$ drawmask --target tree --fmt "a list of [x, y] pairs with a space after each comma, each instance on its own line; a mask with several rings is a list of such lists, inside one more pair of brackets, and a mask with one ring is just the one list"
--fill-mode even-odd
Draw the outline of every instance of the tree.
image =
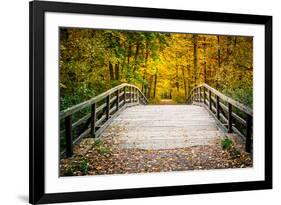
[[187, 34], [152, 32], [145, 32], [67, 28], [60, 28], [60, 78], [61, 110], [95, 96], [123, 82], [132, 83], [140, 87], [146, 96], [155, 103], [165, 97], [170, 98], [179, 103], [184, 103], [193, 88], [202, 83], [206, 83], [224, 93], [247, 105], [251, 106], [252, 102], [253, 64], [253, 41], [252, 37], [197, 34]]

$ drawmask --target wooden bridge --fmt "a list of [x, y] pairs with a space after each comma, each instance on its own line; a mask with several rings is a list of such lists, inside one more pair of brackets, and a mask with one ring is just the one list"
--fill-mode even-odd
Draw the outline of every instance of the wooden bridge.
[[245, 143], [245, 149], [248, 153], [252, 151], [252, 125], [253, 113], [251, 109], [228, 97], [206, 84], [203, 84], [193, 89], [187, 100], [186, 105], [148, 105], [148, 101], [139, 88], [134, 85], [124, 83], [109, 90], [91, 99], [60, 112], [60, 136], [66, 139], [64, 147], [61, 146], [61, 154], [70, 157], [73, 155], [73, 146], [86, 137], [93, 137], [95, 138], [108, 136], [116, 134], [113, 128], [118, 127], [125, 128], [116, 135], [121, 143], [122, 148], [157, 149], [170, 149], [187, 147], [201, 145], [208, 145], [212, 140], [225, 137], [228, 133], [232, 133], [240, 137]]

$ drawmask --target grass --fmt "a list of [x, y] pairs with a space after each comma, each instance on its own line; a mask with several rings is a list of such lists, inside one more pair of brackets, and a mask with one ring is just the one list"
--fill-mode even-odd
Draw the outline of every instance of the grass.
[[224, 138], [221, 142], [221, 146], [223, 150], [230, 150], [233, 146], [234, 144], [232, 140], [227, 138], [225, 140]]
[[97, 150], [100, 154], [105, 155], [109, 155], [111, 152], [109, 148], [104, 146], [104, 145], [101, 139], [96, 139], [92, 146], [92, 150], [93, 149]]
[[232, 158], [236, 158], [241, 156], [241, 152], [235, 147], [234, 143], [231, 139], [227, 138], [222, 140], [221, 141], [221, 145], [222, 149], [228, 151], [232, 157]]
[[70, 165], [66, 171], [65, 175], [67, 176], [71, 176], [75, 175], [76, 172], [81, 172], [82, 175], [87, 175], [89, 170], [89, 163], [87, 159], [82, 159], [81, 161]]

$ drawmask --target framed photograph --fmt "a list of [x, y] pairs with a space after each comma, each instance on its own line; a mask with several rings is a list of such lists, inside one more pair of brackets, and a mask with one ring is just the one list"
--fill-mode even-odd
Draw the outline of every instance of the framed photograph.
[[271, 16], [146, 8], [38, 1], [32, 1], [30, 5], [30, 204], [100, 200], [175, 195], [267, 189], [272, 189], [272, 20]]

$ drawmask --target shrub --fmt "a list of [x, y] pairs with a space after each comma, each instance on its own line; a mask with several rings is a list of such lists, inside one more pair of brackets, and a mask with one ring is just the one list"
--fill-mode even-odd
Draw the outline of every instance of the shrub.
[[89, 166], [89, 164], [87, 160], [84, 159], [80, 162], [79, 167], [79, 171], [82, 172], [83, 176], [84, 175], [88, 174]]
[[233, 141], [230, 139], [227, 138], [221, 141], [221, 146], [223, 150], [230, 150], [233, 146]]

